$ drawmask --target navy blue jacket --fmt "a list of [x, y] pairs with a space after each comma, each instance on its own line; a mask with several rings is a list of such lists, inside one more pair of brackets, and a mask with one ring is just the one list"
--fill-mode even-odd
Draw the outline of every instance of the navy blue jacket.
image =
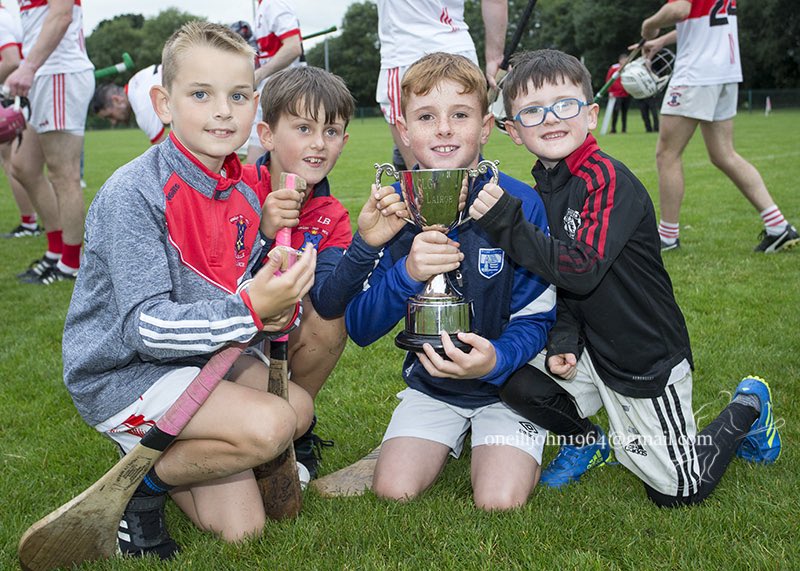
[[[474, 222], [467, 222], [450, 233], [451, 238], [459, 242], [465, 257], [460, 269], [463, 281], [462, 294], [473, 303], [474, 314], [473, 325], [477, 333], [491, 341], [497, 351], [496, 367], [483, 378], [466, 380], [437, 378], [428, 374], [414, 353], [408, 352], [403, 368], [403, 376], [408, 386], [453, 405], [472, 408], [499, 402], [498, 389], [514, 371], [533, 358], [545, 345], [549, 329], [555, 321], [555, 289], [539, 277], [513, 262]], [[364, 290], [349, 303], [345, 314], [348, 333], [357, 344], [365, 346], [386, 335], [405, 317], [407, 300], [422, 291], [425, 284], [414, 280], [406, 273], [405, 262], [414, 238], [421, 230], [408, 224], [384, 248], [378, 264], [370, 276]], [[548, 228], [542, 200], [530, 186], [501, 173], [499, 184], [506, 191], [521, 200], [526, 219], [540, 227]], [[478, 192], [489, 179], [489, 175], [483, 175], [476, 182], [468, 198], [468, 205], [473, 202]]]

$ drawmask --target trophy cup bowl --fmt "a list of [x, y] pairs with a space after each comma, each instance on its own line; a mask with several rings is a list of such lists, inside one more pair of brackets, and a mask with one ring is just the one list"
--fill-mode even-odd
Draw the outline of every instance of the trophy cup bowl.
[[[390, 163], [376, 164], [376, 184], [380, 186], [384, 172], [399, 182], [402, 195], [411, 217], [405, 220], [423, 230], [437, 230], [446, 234], [470, 219], [463, 215], [467, 197], [474, 181], [480, 175], [492, 170], [492, 182], [496, 183], [499, 177], [496, 161], [483, 160], [473, 169], [427, 169], [396, 171]], [[472, 331], [472, 304], [462, 296], [448, 274], [437, 274], [427, 281], [423, 291], [409, 299], [405, 319], [405, 329], [396, 336], [395, 343], [398, 347], [407, 351], [422, 352], [424, 343], [429, 343], [439, 354], [445, 354], [440, 336], [441, 332], [448, 332], [455, 347], [467, 352], [471, 350], [471, 346], [460, 341], [454, 334]]]

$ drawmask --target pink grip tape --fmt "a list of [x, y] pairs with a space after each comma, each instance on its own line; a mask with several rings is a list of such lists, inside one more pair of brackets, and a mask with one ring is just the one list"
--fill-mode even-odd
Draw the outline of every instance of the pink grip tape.
[[244, 344], [232, 344], [212, 357], [186, 389], [158, 422], [156, 426], [162, 431], [172, 436], [177, 436], [183, 429], [206, 400], [222, 379], [245, 348]]

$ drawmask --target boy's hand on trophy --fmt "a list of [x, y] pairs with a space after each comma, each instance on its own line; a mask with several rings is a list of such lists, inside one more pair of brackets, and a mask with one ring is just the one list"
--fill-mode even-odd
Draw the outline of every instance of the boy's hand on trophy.
[[454, 241], [442, 232], [435, 230], [428, 230], [420, 233], [415, 237], [410, 251], [406, 259], [406, 269], [410, 277], [419, 282], [424, 282], [435, 275], [452, 271], [459, 267], [464, 257], [459, 248], [459, 243]]
[[499, 185], [491, 183], [487, 183], [479, 193], [476, 199], [470, 207], [469, 214], [474, 220], [478, 220], [484, 216], [500, 199], [504, 193], [503, 189]]
[[435, 377], [462, 379], [474, 379], [483, 377], [492, 371], [496, 364], [496, 353], [493, 345], [489, 340], [474, 333], [458, 333], [457, 337], [462, 342], [472, 346], [471, 352], [465, 352], [455, 346], [448, 334], [443, 332], [440, 336], [447, 359], [435, 352], [430, 344], [426, 343], [423, 346], [424, 353], [417, 353], [419, 360], [428, 373]]
[[358, 218], [358, 231], [367, 244], [373, 247], [378, 247], [382, 246], [397, 234], [400, 229], [406, 224], [405, 219], [410, 216], [401, 197], [392, 186], [379, 187], [376, 185], [372, 185], [370, 196], [362, 208]]

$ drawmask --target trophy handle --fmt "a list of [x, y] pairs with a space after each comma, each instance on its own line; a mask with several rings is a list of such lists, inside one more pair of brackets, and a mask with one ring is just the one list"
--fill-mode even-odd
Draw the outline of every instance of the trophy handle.
[[397, 181], [399, 181], [399, 174], [391, 163], [386, 163], [380, 164], [375, 162], [374, 167], [376, 170], [376, 175], [375, 184], [380, 187], [382, 184], [382, 176], [384, 172], [395, 179]]
[[[490, 161], [492, 160], [482, 160], [477, 165], [475, 169], [469, 169], [469, 176], [477, 178], [477, 177], [490, 171], [492, 172], [492, 176], [489, 182], [493, 184], [498, 184], [499, 180], [499, 168], [498, 170], [499, 160]], [[456, 227], [460, 226], [471, 220], [471, 218], [468, 214], [466, 217], [462, 218]]]
[[476, 177], [491, 171], [492, 173], [492, 177], [490, 181], [493, 184], [498, 184], [499, 178], [499, 168], [498, 170], [499, 161], [481, 160], [475, 169], [470, 171], [470, 175]]
[[[376, 176], [375, 183], [378, 187], [382, 187], [382, 176], [384, 172], [398, 181], [400, 180], [400, 176], [398, 172], [391, 163], [374, 163], [374, 168], [376, 168]], [[415, 223], [412, 219], [403, 217], [403, 220], [410, 224], [415, 225]]]

